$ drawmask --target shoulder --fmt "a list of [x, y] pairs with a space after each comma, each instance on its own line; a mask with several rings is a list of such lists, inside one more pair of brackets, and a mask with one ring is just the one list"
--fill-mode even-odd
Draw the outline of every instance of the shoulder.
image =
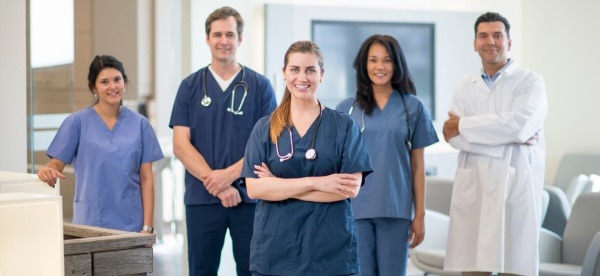
[[205, 68], [202, 68], [195, 72], [189, 75], [185, 78], [183, 79], [181, 83], [182, 85], [191, 86], [196, 82], [196, 83], [199, 82], [202, 77], [203, 72], [206, 70], [206, 66]]
[[332, 109], [328, 107], [325, 107], [323, 111], [323, 118], [329, 118], [329, 121], [333, 121], [337, 125], [346, 125], [353, 122], [353, 120], [348, 114], [337, 111]]
[[337, 105], [336, 109], [338, 112], [349, 113], [349, 111], [350, 107], [354, 104], [356, 100], [355, 97], [351, 97], [343, 100]]
[[249, 79], [254, 79], [262, 82], [263, 81], [268, 81], [268, 80], [264, 75], [259, 73], [252, 69], [246, 66], [244, 66], [244, 69], [246, 72], [247, 77], [251, 78]]

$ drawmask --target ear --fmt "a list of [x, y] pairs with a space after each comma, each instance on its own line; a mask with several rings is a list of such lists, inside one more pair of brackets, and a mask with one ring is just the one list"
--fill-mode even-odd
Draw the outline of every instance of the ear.
[[508, 44], [507, 51], [510, 51], [511, 49], [512, 41], [509, 37], [508, 40]]
[[238, 46], [242, 44], [243, 39], [243, 35], [239, 35], [238, 38]]
[[476, 37], [473, 41], [473, 48], [475, 52], [477, 52], [476, 43]]

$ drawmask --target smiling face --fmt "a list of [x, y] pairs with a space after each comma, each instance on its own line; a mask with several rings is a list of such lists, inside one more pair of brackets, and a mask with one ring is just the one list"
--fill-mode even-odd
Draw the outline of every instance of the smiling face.
[[389, 54], [387, 50], [381, 43], [375, 43], [370, 46], [368, 53], [367, 60], [367, 72], [373, 86], [391, 87], [391, 80], [394, 70], [393, 61]]
[[216, 20], [211, 23], [210, 32], [206, 37], [206, 41], [211, 50], [212, 60], [214, 64], [216, 62], [225, 63], [235, 62], [235, 56], [237, 48], [242, 43], [242, 38], [237, 31], [237, 23], [234, 17], [232, 16], [225, 19], [220, 19]]
[[313, 53], [305, 53], [297, 52], [289, 54], [286, 67], [283, 70], [283, 76], [285, 80], [287, 89], [291, 92], [292, 97], [301, 100], [312, 100], [316, 99], [316, 91], [319, 84], [322, 80], [324, 70], [319, 65], [319, 58]]
[[508, 51], [510, 51], [511, 44], [511, 40], [508, 36], [504, 24], [500, 21], [494, 21], [492, 22], [481, 22], [477, 27], [477, 31], [474, 43], [474, 47], [481, 57], [484, 68], [488, 67], [493, 68], [502, 68], [508, 61]]
[[94, 85], [93, 92], [98, 95], [98, 102], [102, 104], [119, 105], [123, 95], [125, 82], [123, 76], [119, 70], [109, 67], [107, 67], [99, 73]]

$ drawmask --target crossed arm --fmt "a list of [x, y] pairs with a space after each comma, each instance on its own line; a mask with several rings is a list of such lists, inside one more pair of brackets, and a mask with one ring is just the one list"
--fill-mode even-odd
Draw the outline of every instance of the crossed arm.
[[362, 178], [362, 172], [352, 173], [353, 174], [344, 173], [321, 176], [297, 178], [281, 178], [273, 176], [266, 164], [262, 163], [261, 165], [254, 165], [254, 172], [259, 178], [246, 178], [246, 183], [248, 191], [248, 195], [252, 198], [270, 201], [280, 201], [293, 198], [306, 201], [319, 202], [333, 202], [356, 197], [360, 189]]

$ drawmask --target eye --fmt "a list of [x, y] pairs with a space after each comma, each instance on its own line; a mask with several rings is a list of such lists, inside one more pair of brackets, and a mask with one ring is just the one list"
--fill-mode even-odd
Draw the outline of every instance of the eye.
[[295, 67], [291, 68], [290, 67], [290, 71], [295, 73], [299, 71], [299, 69]]
[[316, 69], [314, 68], [310, 68], [306, 71], [309, 73], [315, 73], [316, 71]]
[[231, 38], [235, 37], [235, 34], [231, 33], [229, 33], [228, 32], [227, 37]]

